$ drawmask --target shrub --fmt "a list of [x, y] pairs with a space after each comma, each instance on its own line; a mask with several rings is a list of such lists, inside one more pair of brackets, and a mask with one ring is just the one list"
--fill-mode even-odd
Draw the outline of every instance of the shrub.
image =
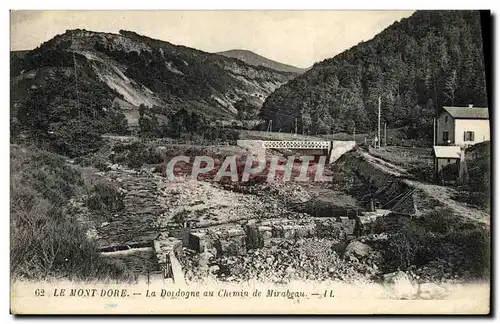
[[163, 162], [163, 157], [160, 153], [156, 151], [154, 146], [149, 147], [145, 144], [140, 142], [132, 142], [134, 143], [123, 144], [119, 144], [115, 145], [114, 150], [114, 154], [110, 157], [113, 163], [123, 164], [131, 168], [139, 168], [145, 164], [158, 164]]
[[409, 266], [413, 264], [416, 255], [414, 247], [411, 241], [408, 237], [404, 232], [398, 232], [390, 237], [388, 244], [387, 250], [385, 251], [384, 258], [387, 264], [390, 269], [395, 269], [406, 270]]
[[452, 260], [459, 262], [462, 269], [469, 271], [475, 278], [488, 278], [490, 266], [490, 234], [487, 230], [470, 223], [462, 223], [448, 210], [430, 212], [418, 220], [407, 219], [390, 235], [387, 248], [383, 254], [389, 271], [408, 269], [412, 265], [421, 266], [435, 259]]
[[430, 231], [443, 234], [450, 232], [454, 230], [457, 224], [456, 215], [455, 217], [450, 209], [445, 209], [443, 210], [437, 210], [424, 215], [422, 221], [426, 224], [424, 224]]
[[316, 236], [319, 238], [329, 238], [338, 241], [347, 241], [348, 237], [346, 230], [342, 225], [336, 222], [332, 221], [318, 221], [316, 224]]
[[82, 157], [78, 159], [76, 159], [77, 163], [84, 167], [86, 167], [90, 166], [94, 167], [100, 171], [105, 171], [109, 170], [108, 162], [109, 162], [106, 156], [100, 152], [96, 152]]
[[226, 246], [225, 255], [230, 256], [238, 256], [240, 253], [240, 248], [237, 242], [231, 242]]
[[86, 204], [89, 209], [97, 212], [102, 215], [109, 216], [113, 213], [120, 211], [124, 208], [123, 196], [112, 183], [102, 181], [95, 184], [91, 190], [87, 199]]
[[438, 236], [436, 236], [431, 232], [426, 231], [425, 229], [417, 224], [409, 223], [396, 233], [389, 238], [388, 247], [384, 255], [385, 260], [389, 269], [394, 270], [398, 269], [402, 270], [406, 270], [412, 265], [421, 266], [442, 255], [441, 250], [443, 246]]
[[488, 278], [490, 274], [490, 269], [491, 265], [490, 261], [491, 257], [491, 235], [486, 229], [478, 228], [474, 228], [472, 229], [462, 229], [459, 231], [452, 232], [447, 234], [446, 240], [451, 242], [462, 251], [464, 257], [463, 260], [463, 267], [470, 270], [473, 275], [480, 278]]

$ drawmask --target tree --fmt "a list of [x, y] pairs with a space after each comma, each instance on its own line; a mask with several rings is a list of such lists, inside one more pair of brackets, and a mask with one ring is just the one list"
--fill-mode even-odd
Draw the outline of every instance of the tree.
[[160, 127], [158, 123], [158, 119], [155, 113], [151, 112], [151, 113], [143, 116], [139, 118], [139, 132], [142, 136], [151, 137], [156, 137], [161, 136]]
[[[378, 106], [378, 97], [382, 95], [382, 117], [389, 127], [406, 127], [419, 136], [423, 130], [432, 139], [432, 117], [428, 119], [429, 108], [428, 103], [432, 104], [432, 114], [435, 115], [442, 104], [463, 105], [473, 103], [478, 106], [487, 104], [486, 88], [479, 13], [470, 11], [417, 11], [414, 15], [390, 26], [373, 39], [359, 44], [333, 57], [314, 64], [313, 68], [277, 89], [266, 100], [261, 111], [266, 120], [272, 119], [273, 125], [286, 131], [293, 131], [295, 126], [294, 119], [298, 117], [302, 125], [302, 131], [322, 132], [325, 128], [323, 116], [325, 106], [339, 131], [349, 129], [349, 121], [356, 121], [357, 132], [368, 132], [376, 125]], [[307, 113], [312, 118], [310, 122]]]
[[301, 116], [301, 124], [302, 134], [309, 134], [312, 124], [312, 119], [308, 111], [302, 111]]
[[452, 70], [445, 84], [445, 89], [446, 91], [444, 92], [447, 97], [447, 98], [451, 100], [451, 105], [454, 106], [455, 100], [455, 93], [457, 89], [457, 77], [456, 70]]
[[139, 115], [141, 119], [144, 115], [146, 108], [147, 107], [143, 104], [140, 104], [139, 109]]

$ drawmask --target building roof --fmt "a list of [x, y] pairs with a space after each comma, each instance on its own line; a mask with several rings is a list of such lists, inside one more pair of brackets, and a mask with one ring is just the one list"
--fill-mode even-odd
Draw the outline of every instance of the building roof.
[[449, 113], [453, 118], [462, 119], [489, 119], [489, 115], [488, 108], [486, 107], [452, 107], [446, 106], [442, 108]]
[[461, 152], [461, 147], [459, 146], [434, 146], [433, 148], [434, 156], [438, 158], [460, 158]]

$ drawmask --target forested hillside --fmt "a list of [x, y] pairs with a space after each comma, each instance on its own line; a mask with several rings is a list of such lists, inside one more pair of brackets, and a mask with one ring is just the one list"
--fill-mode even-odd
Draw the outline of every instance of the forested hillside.
[[361, 43], [334, 57], [315, 64], [312, 69], [281, 87], [266, 99], [261, 114], [266, 120], [272, 119], [275, 130], [290, 131], [294, 129], [296, 119], [300, 133], [351, 132], [355, 125], [357, 132], [374, 130], [377, 123], [378, 97], [381, 98], [382, 122], [387, 122], [388, 127], [406, 127], [410, 136], [432, 136], [432, 119], [437, 108], [446, 105], [464, 105], [487, 106], [487, 100], [480, 20], [479, 11], [418, 11], [410, 17], [395, 23], [369, 41]]
[[98, 146], [101, 135], [105, 133], [124, 134], [129, 131], [129, 126], [144, 128], [147, 134], [156, 133], [162, 137], [169, 128], [168, 121], [177, 112], [186, 111], [206, 120], [233, 119], [255, 119], [266, 97], [278, 87], [292, 78], [295, 74], [249, 65], [239, 60], [153, 39], [124, 30], [117, 34], [102, 33], [84, 30], [70, 30], [42, 44], [37, 48], [28, 52], [11, 54], [11, 135], [15, 140], [21, 134], [26, 135], [38, 145], [65, 155], [72, 156], [88, 153]]

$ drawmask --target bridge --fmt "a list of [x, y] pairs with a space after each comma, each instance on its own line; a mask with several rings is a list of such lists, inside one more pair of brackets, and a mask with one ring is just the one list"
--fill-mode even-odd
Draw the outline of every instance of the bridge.
[[250, 151], [256, 154], [264, 154], [266, 149], [315, 150], [324, 150], [328, 158], [329, 163], [333, 163], [344, 154], [354, 148], [356, 144], [355, 141], [280, 141], [258, 140], [238, 140], [237, 145]]
[[321, 149], [330, 150], [331, 146], [330, 141], [263, 141], [263, 147], [267, 149]]

